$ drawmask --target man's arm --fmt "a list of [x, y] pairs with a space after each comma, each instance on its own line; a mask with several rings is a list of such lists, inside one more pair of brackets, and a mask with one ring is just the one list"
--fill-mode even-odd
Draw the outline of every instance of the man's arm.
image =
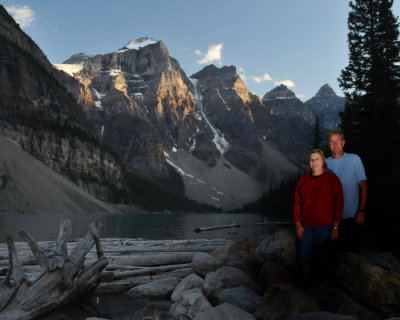
[[355, 215], [356, 220], [355, 220], [357, 224], [362, 225], [364, 224], [365, 220], [365, 215], [364, 211], [366, 207], [366, 205], [368, 189], [367, 181], [366, 180], [362, 180], [359, 185], [360, 190], [360, 194], [359, 207], [356, 216]]

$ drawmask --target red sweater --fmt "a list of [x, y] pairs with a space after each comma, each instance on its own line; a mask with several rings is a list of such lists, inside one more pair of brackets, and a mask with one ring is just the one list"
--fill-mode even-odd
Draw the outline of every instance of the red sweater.
[[315, 178], [308, 174], [303, 176], [299, 181], [295, 192], [294, 213], [294, 222], [302, 222], [303, 226], [314, 227], [331, 225], [335, 222], [340, 224], [344, 204], [342, 186], [337, 176], [330, 172], [326, 172], [319, 177]]

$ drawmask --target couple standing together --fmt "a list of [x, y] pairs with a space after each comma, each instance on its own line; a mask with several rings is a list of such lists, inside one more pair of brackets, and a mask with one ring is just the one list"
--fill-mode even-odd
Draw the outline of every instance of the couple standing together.
[[319, 269], [328, 270], [331, 256], [331, 240], [340, 240], [339, 246], [347, 246], [349, 250], [358, 241], [360, 227], [365, 223], [365, 210], [367, 195], [367, 180], [362, 162], [357, 155], [344, 152], [345, 139], [341, 131], [330, 131], [328, 141], [332, 156], [326, 159], [322, 150], [318, 149], [311, 150], [308, 155], [309, 167], [309, 174], [304, 175], [298, 182], [295, 193], [294, 212], [294, 219], [296, 226], [296, 233], [300, 240], [300, 253], [299, 257], [305, 282], [310, 279], [311, 263]]

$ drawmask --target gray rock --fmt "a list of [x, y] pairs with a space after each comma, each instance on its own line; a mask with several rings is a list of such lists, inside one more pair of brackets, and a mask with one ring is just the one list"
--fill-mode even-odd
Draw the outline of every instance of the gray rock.
[[243, 310], [228, 303], [223, 304], [218, 306], [208, 311], [197, 314], [194, 320], [255, 320], [255, 318], [250, 314]]
[[259, 270], [259, 275], [258, 282], [262, 288], [266, 289], [273, 285], [277, 283], [286, 283], [295, 284], [295, 280], [292, 274], [288, 269], [281, 265], [272, 262], [266, 261]]
[[178, 298], [175, 304], [172, 305], [170, 310], [173, 315], [179, 319], [188, 319], [186, 318], [192, 319], [199, 313], [204, 312], [213, 308], [213, 307], [204, 295], [201, 289], [197, 288], [194, 288], [183, 292]]
[[254, 315], [261, 320], [271, 320], [281, 318], [281, 317], [288, 316], [303, 312], [312, 312], [319, 311], [318, 301], [304, 292], [288, 284], [276, 284], [265, 292], [261, 305], [256, 311]]
[[262, 241], [257, 248], [255, 252], [255, 256], [257, 260], [260, 264], [264, 264], [267, 261], [275, 262], [279, 264], [282, 264], [288, 267], [294, 267], [296, 264], [295, 241], [294, 233], [287, 229], [282, 229], [274, 234], [273, 236]]
[[224, 303], [226, 302], [236, 306], [250, 313], [256, 310], [260, 305], [263, 298], [253, 290], [249, 288], [241, 286], [242, 287], [230, 288], [222, 290], [218, 296], [220, 303]]
[[220, 267], [221, 267], [221, 261], [217, 258], [212, 255], [203, 252], [199, 252], [193, 257], [191, 265], [193, 271], [202, 276], [205, 277], [207, 273], [215, 271]]
[[222, 260], [222, 265], [226, 266], [230, 266], [239, 269], [243, 271], [248, 275], [254, 280], [256, 281], [257, 279], [258, 271], [258, 267], [259, 267], [256, 260], [254, 256], [250, 255], [247, 251], [241, 250], [239, 251], [235, 251], [230, 254]]
[[389, 317], [398, 316], [400, 312], [400, 264], [392, 254], [388, 253], [367, 253], [359, 254], [348, 252], [341, 257], [336, 269], [336, 281], [339, 286], [344, 289], [347, 294], [368, 307], [377, 311], [384, 316]]
[[[319, 312], [301, 313], [286, 317], [281, 320], [357, 320], [358, 318], [353, 316], [338, 314], [331, 313], [329, 312], [328, 312], [323, 311]], [[364, 318], [359, 318], [362, 319]]]
[[243, 286], [250, 288], [257, 292], [261, 290], [257, 283], [256, 283], [246, 274], [241, 270], [231, 267], [223, 267], [214, 272], [207, 274], [207, 275], [203, 284], [203, 290], [205, 294], [210, 300], [212, 302], [218, 302], [218, 295], [223, 289], [236, 287]]
[[202, 287], [204, 280], [204, 279], [199, 276], [195, 274], [190, 274], [180, 282], [174, 290], [171, 296], [171, 300], [175, 302], [176, 302], [178, 298], [184, 291], [189, 290], [194, 288], [198, 288]]
[[134, 297], [157, 298], [170, 298], [171, 294], [179, 283], [179, 278], [173, 277], [169, 278], [157, 280], [141, 285], [135, 287], [129, 290], [129, 294]]
[[330, 289], [324, 290], [320, 293], [321, 301], [326, 309], [326, 310], [334, 313], [343, 314], [353, 315], [359, 319], [368, 320], [379, 320], [383, 319], [383, 317], [369, 310], [351, 298], [342, 291], [336, 288], [328, 288]]

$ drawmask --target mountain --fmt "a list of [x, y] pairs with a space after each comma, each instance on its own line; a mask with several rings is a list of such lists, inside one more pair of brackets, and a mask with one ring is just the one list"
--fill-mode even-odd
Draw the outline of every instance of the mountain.
[[123, 169], [117, 160], [99, 142], [95, 129], [80, 106], [59, 81], [57, 72], [40, 49], [19, 27], [2, 6], [0, 7], [0, 137], [13, 142], [57, 172], [72, 180], [83, 189], [96, 196], [96, 198], [110, 201], [114, 199], [115, 192], [123, 188]]
[[0, 213], [45, 213], [50, 214], [54, 213], [61, 214], [82, 213], [80, 214], [93, 213], [118, 213], [116, 207], [97, 199], [92, 195], [80, 188], [66, 177], [56, 172], [46, 165], [23, 150], [15, 141], [0, 135], [0, 201], [1, 205], [0, 209]]
[[337, 129], [340, 123], [339, 112], [343, 111], [346, 99], [342, 97], [337, 96], [333, 89], [327, 84], [324, 84], [319, 90], [315, 96], [305, 102], [304, 105], [307, 109], [309, 109], [314, 117], [319, 117], [320, 124], [321, 126], [330, 130]]
[[285, 85], [281, 84], [272, 90], [268, 92], [263, 96], [262, 100], [264, 104], [267, 108], [271, 110], [271, 114], [278, 115], [283, 115], [288, 118], [299, 117], [310, 123], [314, 123], [315, 120], [311, 112], [304, 105], [295, 95], [294, 92], [287, 88]]
[[257, 96], [250, 94], [233, 66], [218, 68], [211, 65], [188, 78], [176, 60], [170, 56], [163, 42], [148, 38], [141, 38], [114, 52], [86, 59], [82, 68], [71, 77], [66, 73], [60, 71], [60, 79], [81, 104], [87, 115], [93, 122], [102, 141], [115, 152], [127, 168], [139, 169], [151, 175], [161, 177], [169, 174], [170, 165], [179, 172], [183, 179], [187, 196], [198, 201], [222, 207], [232, 207], [254, 200], [271, 185], [275, 185], [284, 177], [298, 169], [266, 141], [262, 137], [268, 111]]
[[83, 106], [88, 116], [93, 122], [102, 141], [118, 154], [124, 165], [138, 168], [153, 174], [164, 175], [168, 172], [167, 163], [163, 153], [163, 146], [169, 149], [176, 148], [189, 149], [189, 140], [197, 121], [193, 96], [190, 90], [192, 84], [181, 69], [178, 62], [169, 56], [168, 51], [162, 41], [157, 41], [147, 38], [142, 38], [135, 41], [130, 41], [127, 45], [113, 53], [95, 56], [86, 60], [82, 69], [76, 74], [75, 79], [60, 74], [60, 79]]
[[293, 162], [303, 166], [307, 166], [307, 153], [310, 147], [312, 140], [312, 132], [315, 124], [315, 120], [310, 110], [305, 107], [303, 103], [296, 97], [294, 92], [289, 89], [284, 85], [279, 85], [264, 95], [262, 100], [263, 104], [268, 111], [270, 115], [269, 121], [265, 123], [266, 139], [274, 145]]
[[85, 53], [79, 53], [72, 56], [68, 59], [63, 62], [63, 64], [72, 64], [83, 65], [86, 60], [94, 56], [90, 55], [89, 55]]

